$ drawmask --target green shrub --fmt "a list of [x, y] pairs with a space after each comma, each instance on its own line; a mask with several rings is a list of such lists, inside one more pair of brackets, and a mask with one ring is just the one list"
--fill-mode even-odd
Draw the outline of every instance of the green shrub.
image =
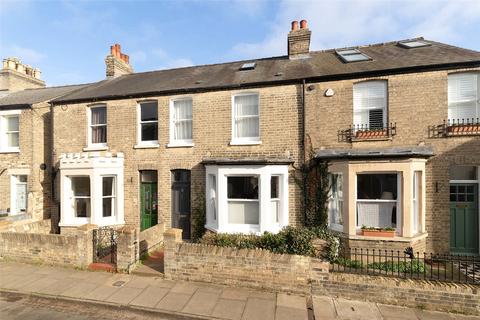
[[315, 248], [313, 244], [313, 240], [319, 238], [327, 241], [327, 250], [323, 253], [323, 257], [327, 259], [335, 259], [338, 254], [338, 248], [339, 242], [337, 238], [327, 230], [323, 228], [300, 228], [287, 226], [278, 233], [274, 234], [267, 232], [260, 236], [252, 235], [235, 234], [213, 233], [208, 233], [203, 236], [199, 242], [205, 244], [228, 247], [233, 247], [241, 249], [251, 249], [256, 248], [263, 249], [280, 254], [292, 254], [308, 256], [316, 256]]
[[425, 271], [425, 267], [424, 263], [416, 260], [409, 261], [405, 261], [397, 262], [392, 261], [380, 262], [371, 263], [367, 266], [372, 269], [395, 273], [397, 272], [402, 273], [422, 273]]
[[337, 263], [339, 265], [343, 266], [346, 268], [358, 269], [362, 268], [362, 264], [361, 261], [353, 260], [340, 257], [334, 262]]

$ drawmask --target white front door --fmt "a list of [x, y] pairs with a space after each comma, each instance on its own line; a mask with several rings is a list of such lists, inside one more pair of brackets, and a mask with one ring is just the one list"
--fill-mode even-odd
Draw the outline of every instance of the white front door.
[[26, 211], [27, 207], [27, 175], [16, 175], [12, 176], [11, 191], [11, 214], [18, 214]]

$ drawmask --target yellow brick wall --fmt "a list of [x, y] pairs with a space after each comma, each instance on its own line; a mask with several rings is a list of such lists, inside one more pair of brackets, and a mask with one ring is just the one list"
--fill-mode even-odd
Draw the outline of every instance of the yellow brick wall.
[[[247, 90], [259, 93], [261, 145], [245, 146], [230, 146], [231, 133], [232, 95], [243, 91], [223, 91], [191, 94], [187, 95], [193, 99], [193, 137], [194, 147], [171, 148], [165, 147], [169, 142], [169, 100], [180, 96], [163, 96], [148, 98], [158, 100], [159, 130], [159, 147], [154, 149], [135, 149], [136, 139], [136, 106], [139, 99], [130, 99], [110, 101], [104, 101], [107, 105], [107, 136], [109, 152], [123, 152], [125, 156], [125, 219], [127, 224], [139, 226], [139, 170], [158, 170], [159, 220], [169, 226], [171, 222], [171, 169], [192, 169], [192, 204], [198, 194], [204, 194], [205, 170], [201, 162], [204, 158], [226, 157], [231, 158], [261, 158], [265, 157], [280, 158], [291, 157], [298, 165], [300, 154], [301, 94], [299, 86], [291, 85]], [[54, 110], [54, 140], [55, 162], [62, 153], [73, 152], [82, 152], [87, 142], [87, 120], [86, 111], [89, 104], [82, 103], [65, 106], [56, 106]], [[293, 224], [301, 223], [302, 216], [299, 203], [300, 196], [295, 182], [290, 178], [289, 188], [290, 220]]]
[[[471, 69], [429, 72], [350, 80], [325, 82], [312, 84], [310, 90], [306, 90], [306, 132], [311, 138], [314, 149], [327, 148], [367, 148], [405, 146], [415, 146], [420, 144], [431, 145], [436, 155], [428, 160], [426, 168], [426, 229], [428, 233], [427, 246], [428, 251], [449, 252], [450, 223], [449, 200], [449, 165], [480, 165], [480, 136], [470, 137], [430, 138], [428, 132], [428, 126], [442, 124], [448, 115], [448, 73], [468, 70], [480, 70], [480, 69]], [[347, 129], [353, 122], [353, 84], [360, 81], [386, 79], [388, 83], [388, 122], [396, 122], [397, 128], [397, 134], [389, 141], [366, 141], [349, 143], [338, 141], [338, 130]], [[324, 92], [331, 87], [336, 93], [331, 97], [325, 97]], [[434, 188], [438, 183], [438, 193]]]

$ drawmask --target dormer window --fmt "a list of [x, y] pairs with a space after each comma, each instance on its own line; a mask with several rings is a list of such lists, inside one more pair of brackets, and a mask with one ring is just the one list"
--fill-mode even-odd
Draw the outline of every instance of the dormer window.
[[342, 60], [343, 62], [348, 63], [354, 62], [367, 61], [372, 60], [370, 57], [356, 49], [347, 49], [345, 50], [337, 50], [336, 53]]

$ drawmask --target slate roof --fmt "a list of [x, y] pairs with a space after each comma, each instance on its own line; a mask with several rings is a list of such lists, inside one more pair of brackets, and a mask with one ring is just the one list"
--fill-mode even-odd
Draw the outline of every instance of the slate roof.
[[427, 158], [434, 155], [433, 148], [429, 146], [413, 146], [411, 147], [401, 147], [379, 148], [353, 149], [327, 149], [318, 151], [315, 156], [316, 159], [324, 160], [345, 159], [359, 159], [366, 158], [370, 159], [375, 158], [384, 158], [407, 157], [416, 157]]
[[[469, 67], [475, 67], [480, 66], [480, 52], [475, 51], [427, 40], [433, 45], [424, 47], [409, 49], [399, 46], [398, 41], [374, 45], [355, 47], [373, 59], [369, 61], [345, 63], [335, 54], [335, 49], [311, 52], [309, 58], [299, 59], [290, 59], [286, 56], [250, 60], [156, 71], [129, 74], [116, 78], [95, 83], [82, 90], [68, 94], [53, 101], [56, 105], [65, 102], [76, 102], [128, 98], [166, 94], [212, 90], [251, 86], [299, 82], [303, 79], [321, 81], [358, 77], [381, 74], [388, 74], [464, 66]], [[256, 62], [255, 69], [242, 71], [238, 69], [246, 62]]]
[[80, 85], [60, 86], [56, 87], [52, 87], [33, 89], [27, 89], [7, 94], [7, 95], [0, 98], [0, 109], [13, 108], [11, 107], [24, 108], [28, 108], [37, 103], [48, 101], [66, 94], [86, 87], [89, 84], [82, 84]]

